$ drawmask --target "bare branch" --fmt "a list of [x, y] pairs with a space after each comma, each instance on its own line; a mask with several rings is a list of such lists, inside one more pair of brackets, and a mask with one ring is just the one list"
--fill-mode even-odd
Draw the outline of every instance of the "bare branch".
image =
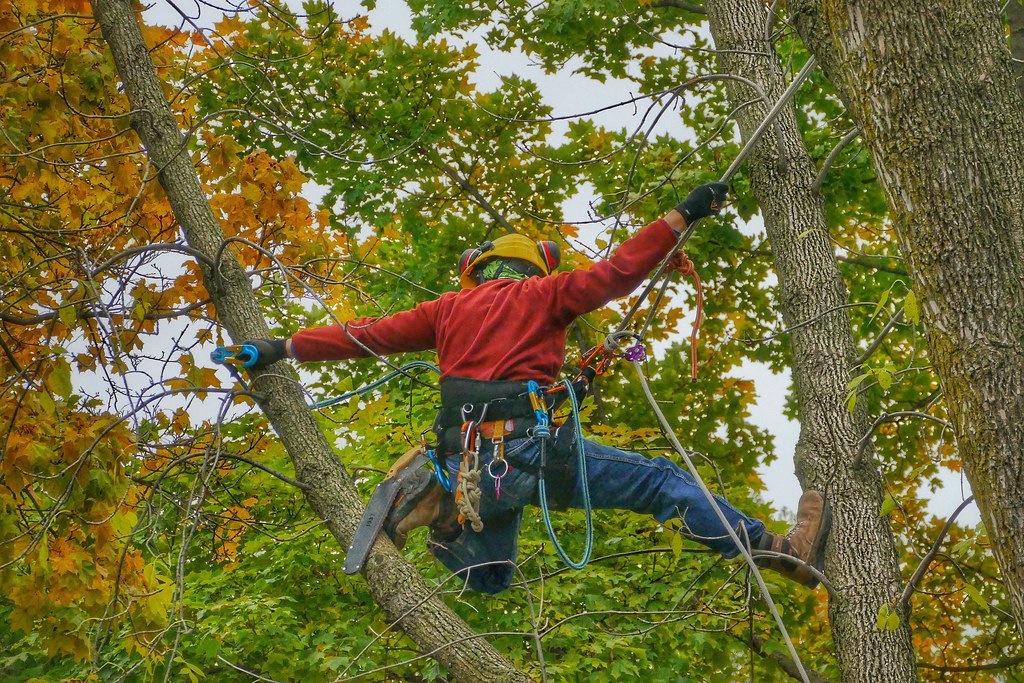
[[860, 136], [860, 131], [857, 127], [848, 132], [836, 146], [828, 156], [824, 162], [812, 186], [812, 190], [817, 191], [821, 190], [826, 176], [841, 152], [858, 137]]
[[707, 10], [701, 5], [680, 0], [658, 0], [650, 5], [653, 7], [664, 8], [672, 8], [702, 15], [707, 15]]
[[894, 315], [892, 315], [889, 321], [873, 342], [871, 342], [863, 354], [854, 361], [853, 365], [854, 367], [862, 365], [867, 359], [871, 357], [883, 342], [886, 337], [902, 320], [905, 314], [905, 310], [901, 307]]
[[975, 499], [972, 494], [960, 504], [949, 517], [933, 543], [931, 549], [921, 561], [911, 578], [906, 585], [896, 604], [896, 611], [900, 611], [907, 607], [916, 587], [930, 567], [931, 563], [938, 554], [942, 543], [959, 514]]

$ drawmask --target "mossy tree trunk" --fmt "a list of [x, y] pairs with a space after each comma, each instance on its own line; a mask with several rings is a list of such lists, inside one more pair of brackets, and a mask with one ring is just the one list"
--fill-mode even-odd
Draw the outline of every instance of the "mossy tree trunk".
[[[793, 108], [788, 106], [747, 163], [751, 186], [762, 212], [780, 284], [779, 305], [787, 327], [791, 327], [792, 373], [802, 428], [796, 454], [797, 475], [805, 488], [826, 491], [835, 517], [828, 551], [826, 571], [837, 591], [830, 596], [830, 613], [836, 651], [845, 681], [907, 681], [916, 679], [915, 658], [905, 618], [896, 632], [881, 631], [875, 625], [880, 605], [895, 602], [901, 587], [898, 557], [888, 520], [878, 515], [883, 496], [881, 479], [871, 456], [858, 458], [859, 443], [871, 426], [862, 401], [852, 415], [846, 407], [847, 387], [857, 352], [849, 317], [844, 307], [849, 297], [837, 263], [828, 230], [823, 197], [814, 184], [818, 172], [801, 135]], [[760, 0], [711, 0], [706, 5], [722, 73], [736, 74], [757, 83], [771, 101], [742, 109], [737, 117], [743, 138], [747, 139], [787, 87], [771, 40], [765, 35], [766, 7]], [[759, 96], [747, 86], [730, 80], [726, 86], [734, 108]], [[782, 160], [776, 135], [781, 133]], [[812, 319], [815, 324], [798, 326]]]
[[955, 430], [964, 467], [993, 542], [992, 549], [1006, 585], [1019, 631], [1024, 628], [1024, 101], [1013, 70], [999, 1], [938, 0], [923, 5], [915, 0], [795, 0], [789, 5], [802, 37], [825, 66], [861, 128], [888, 203], [914, 291], [920, 301], [931, 353]]
[[[104, 37], [110, 47], [133, 112], [131, 121], [159, 174], [159, 179], [189, 244], [208, 258], [202, 263], [204, 283], [216, 307], [219, 319], [235, 341], [269, 336], [268, 327], [251, 288], [248, 277], [230, 249], [222, 249], [226, 238], [209, 204], [185, 147], [186, 142], [162, 92], [161, 84], [145, 44], [130, 0], [94, 0], [93, 6]], [[431, 593], [415, 568], [404, 560], [385, 538], [377, 543], [364, 572], [372, 594], [387, 619], [396, 623], [424, 650], [442, 664], [459, 681], [531, 681]], [[254, 372], [253, 389], [267, 397], [261, 403], [293, 461], [297, 479], [303, 484], [308, 502], [342, 546], [347, 548], [364, 507], [351, 479], [313, 419], [295, 375], [282, 363], [267, 371]], [[324, 624], [325, 628], [346, 629], [348, 624]], [[219, 254], [222, 258], [216, 268], [210, 266]]]

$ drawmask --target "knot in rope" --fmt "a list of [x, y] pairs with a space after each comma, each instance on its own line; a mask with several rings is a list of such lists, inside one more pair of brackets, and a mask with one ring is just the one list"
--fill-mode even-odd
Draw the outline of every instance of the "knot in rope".
[[687, 277], [696, 276], [696, 271], [695, 266], [691, 259], [682, 251], [678, 251], [669, 262], [668, 267]]
[[608, 353], [615, 353], [620, 349], [621, 341], [626, 338], [637, 338], [636, 334], [632, 332], [623, 330], [614, 332], [607, 335], [603, 344], [603, 349]]
[[481, 532], [484, 526], [479, 513], [481, 494], [480, 484], [481, 478], [481, 471], [479, 467], [478, 456], [473, 453], [472, 464], [469, 457], [464, 457], [460, 463], [455, 502], [459, 512], [458, 520], [461, 525], [469, 521], [474, 532]]

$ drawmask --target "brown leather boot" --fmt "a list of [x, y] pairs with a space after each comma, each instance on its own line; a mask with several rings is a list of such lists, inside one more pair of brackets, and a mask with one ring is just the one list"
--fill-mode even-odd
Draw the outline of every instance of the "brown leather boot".
[[454, 504], [451, 493], [446, 492], [434, 474], [426, 470], [419, 470], [412, 473], [403, 481], [399, 495], [383, 525], [383, 529], [399, 549], [403, 548], [411, 531], [422, 526], [428, 526], [436, 532], [443, 529], [445, 537], [451, 540], [452, 524], [456, 517]]
[[776, 556], [766, 556], [758, 558], [758, 551], [770, 551], [796, 558], [820, 571], [824, 568], [825, 547], [831, 525], [831, 512], [825, 497], [817, 491], [807, 491], [801, 497], [798, 505], [796, 525], [784, 536], [770, 532], [765, 532], [752, 552], [758, 566], [777, 571], [792, 580], [811, 588], [817, 587], [819, 581], [805, 565]]

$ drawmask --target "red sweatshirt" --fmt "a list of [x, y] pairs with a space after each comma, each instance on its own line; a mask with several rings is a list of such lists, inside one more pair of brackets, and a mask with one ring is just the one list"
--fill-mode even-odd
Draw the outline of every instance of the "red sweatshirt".
[[475, 288], [448, 293], [403, 312], [381, 318], [363, 318], [349, 322], [346, 330], [337, 325], [301, 331], [292, 337], [292, 353], [298, 361], [341, 360], [372, 355], [357, 344], [352, 338], [381, 355], [437, 349], [442, 377], [453, 376], [482, 380], [536, 380], [544, 385], [556, 381], [564, 360], [566, 329], [576, 317], [632, 292], [676, 243], [676, 235], [664, 220], [657, 220], [620, 245], [609, 259], [594, 264], [591, 268], [526, 279], [489, 281]]

